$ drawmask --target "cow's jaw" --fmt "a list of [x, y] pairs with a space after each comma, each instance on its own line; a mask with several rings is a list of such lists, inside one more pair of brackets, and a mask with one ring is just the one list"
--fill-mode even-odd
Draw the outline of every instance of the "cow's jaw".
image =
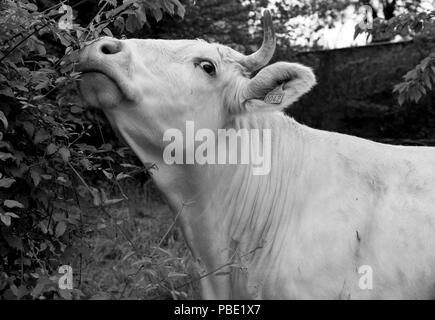
[[80, 92], [83, 98], [87, 104], [93, 107], [102, 108], [108, 108], [115, 107], [121, 103], [123, 99], [123, 94], [115, 82], [106, 75], [100, 72], [88, 72], [83, 74], [79, 86]]

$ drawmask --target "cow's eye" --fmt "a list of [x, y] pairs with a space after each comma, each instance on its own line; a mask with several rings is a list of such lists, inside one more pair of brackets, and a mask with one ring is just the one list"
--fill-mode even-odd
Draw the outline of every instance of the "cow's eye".
[[209, 61], [205, 60], [198, 63], [198, 64], [205, 72], [211, 76], [214, 76], [216, 74], [216, 70], [214, 64]]

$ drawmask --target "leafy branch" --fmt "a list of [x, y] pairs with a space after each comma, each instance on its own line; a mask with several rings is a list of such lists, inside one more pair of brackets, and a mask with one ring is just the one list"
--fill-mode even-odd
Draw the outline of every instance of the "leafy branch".
[[[430, 12], [410, 13], [405, 13], [392, 18], [388, 20], [378, 18], [373, 21], [373, 28], [367, 29], [362, 29], [356, 24], [354, 37], [366, 32], [368, 36], [380, 39], [391, 39], [395, 36], [410, 37], [426, 33], [429, 36], [433, 36], [435, 29], [435, 11]], [[403, 77], [404, 81], [398, 84], [394, 87], [393, 91], [398, 94], [398, 101], [401, 106], [406, 101], [412, 101], [417, 102], [432, 89], [435, 84], [435, 53], [431, 53], [428, 57], [424, 58], [415, 68], [411, 70]]]

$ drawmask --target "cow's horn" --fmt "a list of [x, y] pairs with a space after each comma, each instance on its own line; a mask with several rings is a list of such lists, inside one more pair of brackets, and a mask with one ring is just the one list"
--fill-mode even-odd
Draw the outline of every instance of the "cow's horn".
[[263, 42], [259, 50], [247, 56], [245, 56], [241, 59], [240, 63], [250, 70], [250, 71], [254, 71], [260, 69], [268, 63], [272, 57], [274, 53], [276, 45], [276, 38], [273, 26], [272, 18], [269, 10], [264, 10], [263, 15], [263, 31], [264, 33], [263, 38]]

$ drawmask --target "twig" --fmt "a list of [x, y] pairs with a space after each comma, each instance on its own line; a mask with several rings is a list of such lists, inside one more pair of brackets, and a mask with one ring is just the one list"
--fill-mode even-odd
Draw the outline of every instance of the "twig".
[[84, 134], [85, 134], [93, 127], [88, 127], [88, 128], [81, 132], [77, 138], [72, 141], [72, 142], [68, 144], [68, 148], [70, 147], [81, 138], [82, 138]]
[[[89, 30], [91, 25], [92, 25], [96, 18], [97, 17], [99, 17], [102, 12], [105, 8], [107, 6], [108, 2], [105, 2], [103, 6], [101, 7], [97, 13], [92, 19], [89, 23], [87, 27], [88, 31]], [[90, 33], [88, 32], [84, 40], [85, 41], [86, 41]]]
[[52, 216], [54, 211], [54, 205], [51, 205], [51, 211], [50, 209], [49, 217], [47, 225], [47, 232], [49, 232], [49, 228], [52, 220]]
[[[138, 256], [140, 256], [138, 248], [136, 246], [124, 230], [119, 226], [115, 223], [115, 228], [120, 231], [135, 251]], [[67, 162], [70, 167], [78, 177], [91, 194], [93, 194], [92, 190], [89, 186], [84, 179], [71, 164], [70, 162]], [[101, 203], [98, 207], [99, 209], [111, 219], [114, 220], [110, 213], [104, 208], [103, 203]]]
[[[109, 166], [111, 170], [112, 176], [113, 174], [114, 181], [118, 187], [121, 193], [121, 194], [125, 200], [129, 200], [126, 194], [124, 193], [122, 188], [119, 182], [116, 178], [115, 176], [115, 172], [112, 166], [110, 161], [108, 161]], [[100, 123], [98, 120], [98, 127], [100, 135], [102, 139], [103, 144], [105, 144], [106, 143], [102, 132]]]
[[126, 7], [118, 12], [113, 16], [105, 20], [99, 22], [94, 25], [95, 26], [93, 27], [98, 26], [107, 22], [109, 23], [114, 21], [115, 19], [121, 15], [126, 11], [135, 5], [132, 3]]
[[[130, 244], [135, 252], [137, 256], [141, 257], [140, 251], [139, 249], [127, 234], [115, 221], [115, 228], [120, 231], [125, 238]], [[101, 205], [99, 208], [105, 214], [112, 220], [114, 220], [111, 214]]]
[[[232, 258], [234, 257], [234, 253], [230, 259], [230, 261], [218, 267], [213, 270], [206, 273], [198, 277], [184, 283], [174, 288], [177, 290], [177, 291], [182, 288], [186, 286], [194, 284], [196, 282], [200, 281], [200, 280], [209, 276], [215, 273], [224, 268], [233, 264]], [[262, 247], [264, 246], [260, 245], [248, 252], [238, 257], [242, 258], [254, 253], [256, 250], [264, 248]], [[153, 299], [153, 300], [157, 300], [163, 296], [159, 296], [154, 298]], [[166, 280], [167, 279], [161, 279], [162, 282]]]
[[0, 63], [7, 57], [16, 49], [22, 44], [26, 41], [32, 36], [36, 33], [40, 31], [40, 30], [45, 27], [50, 23], [48, 22], [46, 23], [40, 27], [35, 29], [35, 30], [25, 37], [19, 42], [9, 50], [6, 52], [2, 58], [0, 58]]
[[67, 163], [69, 166], [74, 172], [78, 177], [86, 188], [87, 188], [91, 195], [93, 194], [93, 191], [92, 190], [83, 178], [71, 164], [69, 161]]
[[176, 215], [171, 225], [163, 236], [160, 240], [156, 247], [155, 246], [151, 254], [151, 257], [155, 255], [154, 254], [157, 248], [160, 248], [161, 245], [170, 232], [174, 227], [185, 206], [194, 203], [194, 201], [192, 201], [188, 203], [182, 203], [182, 206], [178, 213]]
[[[39, 13], [42, 15], [46, 14], [49, 11], [53, 10], [57, 7], [59, 7], [64, 4], [64, 1], [63, 1], [46, 9]], [[5, 41], [5, 43], [8, 43], [17, 37], [21, 35], [19, 32], [18, 32], [10, 38]], [[79, 2], [72, 5], [71, 8], [74, 8], [84, 3], [90, 1], [88, 0], [83, 0]], [[59, 13], [50, 19], [52, 19], [52, 20], [63, 14], [64, 13]]]
[[[78, 196], [76, 188], [73, 188], [75, 197], [76, 199], [77, 205], [79, 209], [80, 215], [80, 238], [82, 241], [83, 233], [83, 221], [82, 208], [80, 202], [80, 200]], [[80, 289], [82, 278], [82, 253], [80, 253], [79, 256], [79, 277], [78, 286]]]
[[[196, 278], [181, 285], [176, 287], [176, 290], [179, 290], [181, 288], [198, 281], [213, 274], [222, 269], [233, 264], [233, 261], [230, 261], [225, 264], [220, 266], [213, 270], [204, 274], [199, 277]], [[263, 248], [263, 246], [257, 246], [257, 247], [243, 255], [242, 255], [238, 258], [242, 258], [254, 253], [256, 251]]]
[[[84, 179], [78, 172], [71, 164], [70, 162], [67, 162], [70, 167], [81, 181], [83, 184], [87, 189], [92, 196], [94, 193], [94, 192], [86, 182]], [[102, 211], [112, 219], [112, 217], [103, 206], [104, 204], [105, 203], [102, 203], [96, 207], [102, 210]], [[130, 243], [131, 243], [133, 247], [134, 245], [126, 234], [125, 234], [122, 229], [121, 231]], [[117, 226], [116, 223], [115, 225]]]

